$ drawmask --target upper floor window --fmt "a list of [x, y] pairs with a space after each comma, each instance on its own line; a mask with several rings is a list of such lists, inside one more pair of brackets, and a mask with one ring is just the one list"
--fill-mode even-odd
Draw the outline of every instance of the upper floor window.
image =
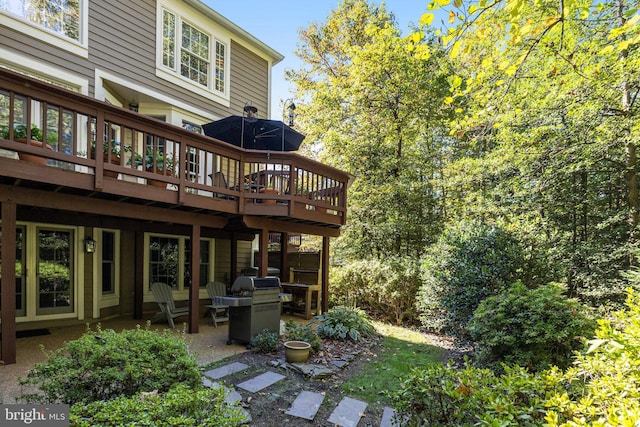
[[185, 20], [180, 16], [166, 9], [162, 9], [162, 65], [179, 75], [197, 84], [223, 94], [226, 92], [225, 70], [227, 50], [225, 44]]
[[80, 41], [80, 25], [81, 19], [80, 6], [81, 0], [0, 0], [0, 9], [4, 10], [10, 13], [49, 30], [79, 42]]

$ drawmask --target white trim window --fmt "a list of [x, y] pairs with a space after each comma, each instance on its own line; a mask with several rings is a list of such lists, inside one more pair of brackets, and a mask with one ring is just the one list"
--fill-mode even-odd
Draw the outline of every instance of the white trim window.
[[[190, 237], [183, 236], [145, 233], [145, 269], [144, 273], [146, 286], [145, 292], [150, 296], [150, 284], [154, 282], [162, 282], [168, 284], [176, 293], [176, 299], [187, 299], [191, 280], [189, 276], [191, 259], [190, 250]], [[200, 294], [206, 295], [205, 285], [208, 281], [213, 280], [214, 274], [213, 268], [214, 254], [214, 239], [201, 238], [200, 243], [200, 258], [199, 262], [200, 278]]]
[[159, 46], [160, 52], [159, 56], [160, 62], [159, 67], [171, 73], [193, 85], [194, 83], [200, 90], [204, 88], [224, 98], [228, 98], [228, 83], [227, 79], [228, 57], [228, 51], [227, 44], [215, 36], [201, 29], [203, 24], [195, 23], [185, 17], [162, 6], [160, 22], [161, 42]]
[[88, 25], [87, 0], [0, 0], [0, 24], [5, 24], [11, 28], [25, 33], [82, 56], [87, 57], [87, 31]]

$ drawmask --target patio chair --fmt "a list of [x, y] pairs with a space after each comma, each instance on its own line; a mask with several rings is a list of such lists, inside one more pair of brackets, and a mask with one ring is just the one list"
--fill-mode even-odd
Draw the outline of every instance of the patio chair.
[[211, 297], [211, 304], [206, 306], [208, 308], [211, 319], [214, 326], [217, 327], [218, 322], [223, 322], [229, 320], [229, 316], [228, 312], [229, 306], [227, 305], [215, 304], [214, 297], [219, 296], [226, 296], [226, 284], [219, 282], [209, 282], [206, 286], [207, 292], [210, 299]]
[[153, 321], [163, 317], [165, 317], [171, 329], [175, 327], [173, 319], [182, 316], [188, 315], [189, 311], [189, 307], [184, 307], [176, 308], [175, 305], [172, 292], [172, 288], [167, 284], [159, 282], [156, 282], [151, 285], [151, 290], [155, 300], [158, 304], [161, 311], [155, 315]]

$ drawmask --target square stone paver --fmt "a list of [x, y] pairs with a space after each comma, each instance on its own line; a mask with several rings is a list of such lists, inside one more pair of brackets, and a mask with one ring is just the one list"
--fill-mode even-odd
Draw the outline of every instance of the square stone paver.
[[214, 369], [208, 371], [203, 374], [208, 377], [214, 379], [219, 379], [223, 377], [243, 370], [247, 368], [247, 365], [239, 362], [235, 362], [230, 364], [224, 365]]
[[396, 417], [395, 411], [389, 407], [384, 407], [382, 419], [380, 427], [400, 427], [406, 424]]
[[361, 418], [361, 414], [363, 414], [367, 407], [367, 403], [351, 398], [345, 396], [330, 416], [328, 420], [329, 422], [341, 427], [356, 427]]
[[324, 395], [318, 393], [306, 391], [302, 391], [296, 398], [289, 409], [285, 412], [286, 414], [309, 420], [313, 420], [324, 399]]
[[268, 371], [258, 376], [237, 385], [240, 388], [250, 392], [254, 393], [263, 389], [285, 378], [285, 376], [274, 372]]

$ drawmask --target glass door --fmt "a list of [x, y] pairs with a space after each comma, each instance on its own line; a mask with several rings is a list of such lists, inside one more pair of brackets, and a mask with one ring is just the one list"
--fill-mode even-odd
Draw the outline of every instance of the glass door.
[[41, 228], [37, 230], [37, 287], [38, 295], [36, 311], [36, 315], [72, 313], [74, 304], [73, 273], [73, 231]]
[[[25, 302], [26, 295], [25, 294], [25, 286], [26, 282], [25, 278], [26, 274], [25, 252], [25, 228], [19, 225], [16, 229], [16, 259], [15, 264], [16, 308], [16, 316], [21, 317], [26, 315]], [[1, 230], [0, 232], [0, 238], [1, 236]]]

